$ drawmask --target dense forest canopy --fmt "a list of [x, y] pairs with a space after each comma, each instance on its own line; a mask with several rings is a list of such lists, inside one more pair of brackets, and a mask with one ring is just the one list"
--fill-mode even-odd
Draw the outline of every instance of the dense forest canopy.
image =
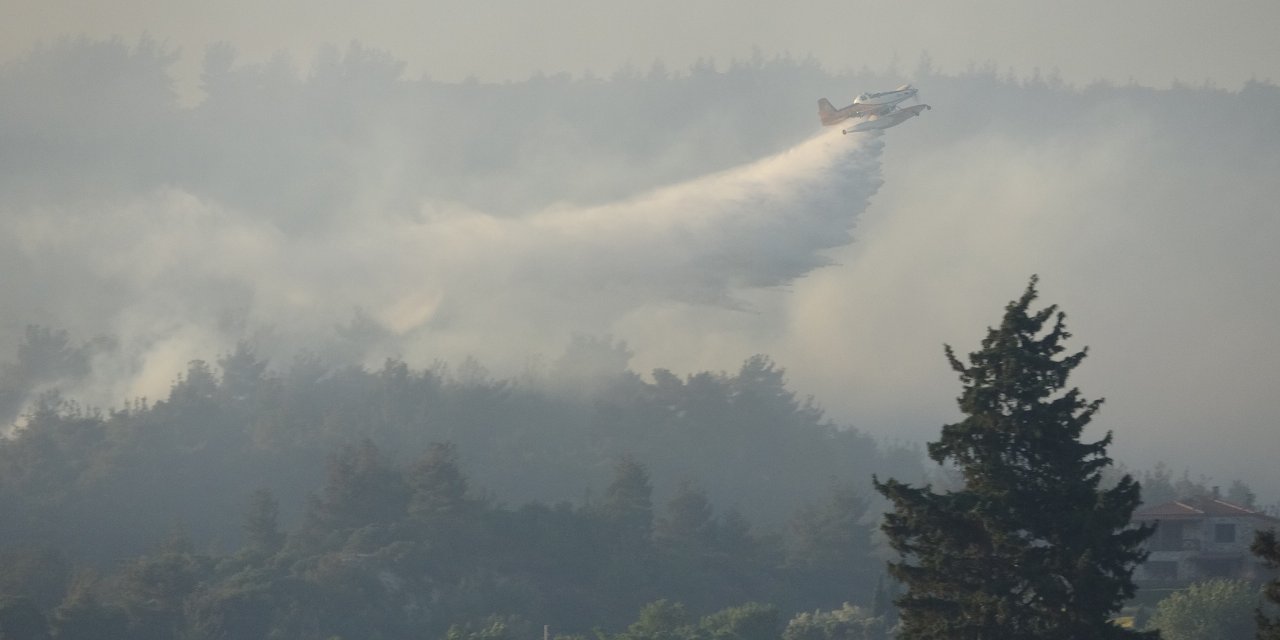
[[[314, 628], [354, 636], [369, 628], [394, 638], [486, 619], [490, 614], [540, 621], [568, 631], [623, 628], [647, 602], [670, 597], [700, 615], [758, 600], [791, 612], [871, 600], [881, 573], [873, 543], [866, 483], [871, 472], [922, 473], [918, 451], [879, 443], [854, 429], [839, 428], [786, 387], [783, 371], [763, 355], [748, 359], [736, 373], [703, 373], [682, 378], [660, 369], [647, 381], [629, 371], [595, 372], [586, 386], [583, 361], [567, 358], [542, 378], [494, 379], [475, 366], [418, 370], [392, 359], [375, 371], [356, 367], [327, 368], [304, 356], [278, 371], [243, 345], [212, 364], [194, 360], [163, 399], [102, 411], [83, 407], [51, 390], [43, 393], [0, 449], [0, 586], [54, 618], [70, 614], [114, 619], [137, 637], [165, 637], [171, 633], [298, 633]], [[61, 332], [33, 328], [21, 352], [27, 366], [73, 362], [78, 351]], [[578, 350], [621, 350], [614, 341], [580, 338]], [[7, 367], [9, 383], [21, 380], [22, 364]]]
[[[843, 486], [865, 487], [869, 472], [891, 469], [915, 478], [922, 474], [918, 451], [904, 444], [882, 443], [853, 428], [835, 426], [811, 401], [799, 399], [787, 386], [783, 370], [765, 356], [752, 357], [735, 373], [704, 372], [682, 378], [663, 369], [652, 372], [650, 382], [628, 370], [606, 372], [590, 366], [589, 351], [623, 349], [617, 342], [581, 337], [576, 351], [543, 375], [512, 379], [492, 378], [474, 363], [418, 370], [394, 359], [375, 371], [353, 366], [327, 368], [304, 355], [278, 371], [243, 345], [212, 364], [194, 360], [164, 398], [107, 410], [86, 408], [52, 390], [41, 395], [0, 450], [5, 462], [2, 490], [12, 506], [28, 505], [31, 519], [9, 519], [9, 539], [48, 540], [92, 530], [93, 536], [73, 544], [104, 559], [143, 551], [178, 524], [199, 544], [240, 545], [238, 517], [253, 490], [267, 488], [282, 502], [284, 522], [296, 524], [304, 501], [321, 483], [326, 458], [343, 448], [366, 440], [396, 464], [406, 464], [434, 443], [450, 443], [474, 491], [505, 504], [573, 502], [587, 504], [598, 499], [620, 455], [637, 460], [650, 471], [660, 502], [693, 485], [714, 504], [773, 532], [781, 529], [799, 507]], [[29, 340], [65, 338], [65, 334], [33, 329]], [[79, 350], [64, 343], [59, 356], [70, 358]], [[10, 382], [20, 377], [21, 365], [7, 367]]]
[[[887, 627], [881, 542], [873, 530], [881, 503], [870, 498], [871, 474], [926, 480], [920, 449], [876, 440], [851, 427], [839, 427], [788, 388], [783, 369], [764, 356], [751, 357], [734, 373], [603, 372], [591, 352], [625, 353], [624, 344], [579, 336], [573, 349], [549, 371], [516, 379], [494, 378], [475, 363], [418, 370], [394, 359], [377, 369], [325, 366], [309, 355], [277, 368], [244, 345], [210, 363], [193, 360], [164, 398], [105, 410], [84, 407], [52, 390], [41, 393], [0, 448], [0, 587], [17, 619], [34, 612], [59, 629], [110, 624], [137, 637], [234, 634], [380, 633], [393, 638], [428, 632], [480, 633], [495, 624], [512, 633], [539, 622], [565, 632], [625, 628], [647, 603], [667, 599], [689, 609], [668, 621], [671, 633], [697, 634], [697, 616], [744, 615], [743, 602], [770, 603], [760, 629], [780, 634], [784, 621], [807, 611], [787, 625], [788, 633], [880, 633]], [[36, 386], [22, 375], [75, 365], [83, 351], [62, 332], [33, 326], [4, 376], [9, 396]], [[1207, 488], [1159, 469], [1146, 475], [1155, 486], [1204, 492]]]

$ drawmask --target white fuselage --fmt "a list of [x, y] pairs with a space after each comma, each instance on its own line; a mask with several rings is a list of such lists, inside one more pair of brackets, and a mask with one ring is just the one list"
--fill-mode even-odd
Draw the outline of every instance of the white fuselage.
[[916, 95], [918, 90], [908, 84], [891, 91], [875, 93], [865, 93], [855, 98], [854, 105], [894, 105]]
[[826, 126], [834, 125], [850, 118], [858, 118], [887, 113], [893, 110], [893, 105], [868, 105], [852, 104], [837, 110], [824, 99], [819, 101], [819, 114], [822, 124]]
[[913, 117], [920, 115], [921, 111], [931, 109], [926, 103], [896, 110], [883, 115], [874, 115], [850, 128], [841, 131], [846, 134], [850, 133], [891, 128]]

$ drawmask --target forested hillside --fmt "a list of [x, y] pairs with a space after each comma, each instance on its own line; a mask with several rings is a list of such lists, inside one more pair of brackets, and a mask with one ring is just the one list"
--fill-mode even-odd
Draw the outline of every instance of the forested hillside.
[[[864, 606], [796, 621], [795, 634], [811, 625], [884, 625], [883, 555], [874, 532], [879, 511], [866, 491], [871, 474], [923, 479], [922, 455], [917, 448], [881, 444], [853, 428], [837, 426], [788, 388], [782, 369], [763, 355], [748, 359], [737, 372], [678, 376], [661, 369], [643, 377], [625, 368], [625, 347], [615, 341], [581, 337], [552, 367], [514, 379], [495, 379], [474, 362], [419, 370], [392, 359], [380, 369], [326, 367], [306, 355], [278, 369], [243, 346], [212, 363], [193, 361], [164, 398], [104, 411], [83, 407], [51, 390], [43, 393], [0, 447], [0, 590], [13, 614], [37, 612], [67, 638], [76, 628], [113, 628], [132, 637], [328, 637], [413, 637], [501, 629], [522, 634], [544, 623], [564, 633], [625, 629], [648, 603], [665, 600], [677, 610], [647, 609], [647, 614], [694, 625], [699, 616], [757, 601], [768, 608], [733, 611], [776, 633], [796, 614], [853, 602]], [[24, 387], [22, 373], [72, 366], [90, 344], [75, 345], [64, 332], [32, 327], [3, 378], [11, 395]], [[1158, 491], [1206, 491], [1186, 476], [1175, 482], [1162, 467], [1143, 476]], [[606, 372], [600, 361], [623, 366]]]
[[[874, 523], [865, 490], [870, 473], [920, 474], [918, 451], [881, 445], [855, 429], [839, 428], [786, 387], [782, 370], [765, 357], [751, 358], [736, 373], [701, 373], [682, 378], [661, 369], [644, 378], [624, 369], [609, 373], [586, 367], [590, 350], [620, 353], [619, 343], [584, 338], [550, 370], [515, 380], [493, 379], [475, 364], [419, 370], [390, 359], [382, 369], [327, 368], [304, 356], [278, 371], [243, 347], [211, 364], [194, 361], [165, 398], [102, 412], [81, 407], [51, 391], [43, 396], [0, 450], [0, 536], [5, 542], [0, 562], [6, 593], [28, 595], [50, 616], [104, 616], [128, 625], [134, 637], [164, 637], [180, 628], [258, 638], [271, 628], [292, 638], [311, 630], [344, 635], [374, 629], [388, 637], [406, 637], [500, 614], [574, 631], [623, 628], [647, 602], [670, 598], [700, 615], [747, 602], [766, 602], [790, 613], [852, 601], [869, 603], [882, 570], [871, 539]], [[19, 353], [74, 360], [76, 350], [59, 331], [32, 330]]]

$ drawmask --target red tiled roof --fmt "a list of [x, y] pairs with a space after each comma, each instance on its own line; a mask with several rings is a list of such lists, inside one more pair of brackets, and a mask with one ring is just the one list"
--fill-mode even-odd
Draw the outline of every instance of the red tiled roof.
[[1134, 513], [1133, 518], [1140, 520], [1169, 519], [1196, 519], [1206, 517], [1252, 517], [1279, 523], [1280, 519], [1219, 499], [1205, 497], [1173, 501], [1141, 509]]

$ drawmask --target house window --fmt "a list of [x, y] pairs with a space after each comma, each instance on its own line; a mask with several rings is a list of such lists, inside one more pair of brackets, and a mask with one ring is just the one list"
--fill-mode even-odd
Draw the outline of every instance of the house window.
[[1215, 524], [1215, 543], [1228, 543], [1235, 542], [1236, 537], [1235, 524]]
[[1181, 522], [1160, 522], [1157, 527], [1157, 531], [1151, 549], [1157, 551], [1181, 551], [1183, 548], [1183, 527]]

